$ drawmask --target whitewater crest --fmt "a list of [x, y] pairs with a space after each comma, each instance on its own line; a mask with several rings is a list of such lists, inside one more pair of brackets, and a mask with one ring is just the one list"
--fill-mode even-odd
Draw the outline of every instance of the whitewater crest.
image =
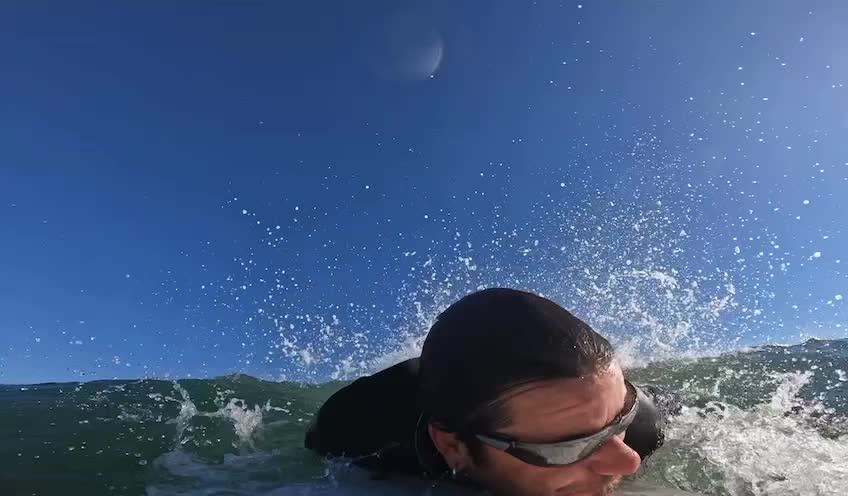
[[750, 409], [744, 409], [727, 402], [709, 400], [703, 407], [685, 406], [672, 423], [667, 434], [676, 454], [689, 462], [666, 464], [663, 477], [687, 489], [705, 491], [724, 490], [732, 496], [842, 496], [848, 485], [848, 432], [830, 436], [818, 428], [820, 415], [833, 410], [818, 402], [802, 399], [801, 390], [812, 382], [814, 372], [771, 373], [776, 388], [770, 398]]

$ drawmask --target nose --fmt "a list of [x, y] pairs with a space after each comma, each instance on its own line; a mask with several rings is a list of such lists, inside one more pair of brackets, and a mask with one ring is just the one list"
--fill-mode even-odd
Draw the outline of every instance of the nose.
[[589, 457], [586, 461], [588, 468], [599, 475], [612, 476], [622, 476], [634, 473], [639, 469], [641, 462], [640, 456], [624, 442], [622, 438], [615, 436], [610, 439]]

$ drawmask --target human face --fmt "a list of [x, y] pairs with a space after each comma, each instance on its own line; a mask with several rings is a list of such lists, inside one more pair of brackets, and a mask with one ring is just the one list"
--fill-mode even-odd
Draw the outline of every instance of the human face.
[[[614, 364], [600, 374], [578, 379], [563, 379], [533, 383], [513, 389], [501, 397], [512, 421], [510, 425], [497, 431], [499, 435], [528, 443], [550, 443], [594, 434], [615, 421], [626, 408], [628, 392], [620, 368]], [[475, 463], [462, 443], [436, 443], [448, 463], [496, 494], [506, 496], [605, 496], [613, 494], [613, 489], [622, 476], [635, 472], [640, 466], [640, 456], [623, 442], [624, 432], [609, 440], [588, 457], [569, 465], [545, 467], [528, 464], [504, 451], [484, 445], [484, 458]]]
[[498, 433], [476, 434], [476, 438], [488, 445], [504, 451], [527, 463], [539, 466], [560, 466], [573, 464], [586, 458], [608, 441], [611, 437], [625, 433], [638, 413], [638, 393], [636, 387], [625, 381], [628, 391], [627, 397], [624, 408], [614, 421], [603, 429], [587, 436], [573, 437], [553, 443], [530, 443], [512, 438]]

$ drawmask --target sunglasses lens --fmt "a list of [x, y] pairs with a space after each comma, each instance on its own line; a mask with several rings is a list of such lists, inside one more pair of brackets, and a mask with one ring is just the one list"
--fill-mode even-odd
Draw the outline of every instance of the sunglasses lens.
[[522, 461], [529, 464], [539, 466], [556, 466], [569, 465], [580, 461], [590, 456], [613, 437], [624, 433], [632, 422], [636, 414], [636, 407], [638, 400], [638, 390], [630, 383], [626, 381], [627, 393], [623, 414], [616, 418], [615, 423], [594, 435], [578, 440], [547, 445], [531, 445], [498, 440], [482, 436], [477, 436], [494, 447], [503, 450]]

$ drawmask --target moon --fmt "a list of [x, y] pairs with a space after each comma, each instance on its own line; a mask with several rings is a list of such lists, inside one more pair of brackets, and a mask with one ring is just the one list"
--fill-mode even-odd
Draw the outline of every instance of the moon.
[[421, 80], [429, 78], [437, 72], [442, 61], [444, 53], [444, 41], [440, 33], [422, 18], [409, 12], [403, 12], [388, 18], [373, 54], [374, 71], [381, 77], [392, 80]]

